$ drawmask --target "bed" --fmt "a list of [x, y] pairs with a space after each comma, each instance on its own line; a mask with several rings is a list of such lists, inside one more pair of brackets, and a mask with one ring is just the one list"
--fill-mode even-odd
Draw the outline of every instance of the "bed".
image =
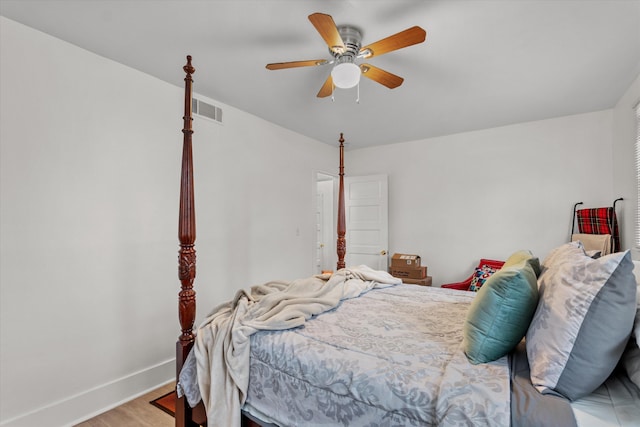
[[327, 425], [348, 426], [472, 426], [602, 426], [637, 426], [640, 419], [640, 348], [640, 314], [634, 265], [628, 252], [595, 259], [587, 257], [580, 242], [567, 243], [553, 250], [542, 263], [527, 250], [515, 251], [477, 293], [402, 284], [401, 280], [363, 266], [345, 266], [344, 175], [344, 138], [340, 136], [337, 272], [288, 282], [271, 282], [238, 291], [234, 299], [213, 309], [195, 334], [195, 212], [194, 208], [191, 99], [193, 66], [187, 56], [185, 84], [183, 142], [179, 224], [179, 317], [182, 332], [176, 345], [177, 373], [176, 426], [208, 425], [213, 426]]

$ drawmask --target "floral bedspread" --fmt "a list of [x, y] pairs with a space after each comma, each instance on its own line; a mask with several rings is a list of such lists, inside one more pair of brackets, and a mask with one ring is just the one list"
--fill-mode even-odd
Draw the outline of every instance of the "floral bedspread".
[[508, 426], [510, 422], [510, 392], [507, 356], [489, 364], [471, 365], [462, 351], [462, 328], [469, 305], [475, 294], [451, 290], [411, 285], [400, 285], [389, 288], [372, 290], [358, 298], [343, 301], [337, 308], [313, 318], [300, 327], [284, 331], [261, 331], [252, 336], [250, 379], [245, 411], [281, 426], [341, 425], [354, 426]]

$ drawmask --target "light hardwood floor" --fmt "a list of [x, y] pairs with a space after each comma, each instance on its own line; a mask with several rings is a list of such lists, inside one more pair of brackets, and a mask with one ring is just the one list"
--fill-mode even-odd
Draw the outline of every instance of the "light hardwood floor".
[[75, 427], [174, 427], [174, 418], [160, 409], [150, 404], [149, 402], [171, 391], [175, 388], [175, 383], [170, 383], [122, 405], [79, 424]]

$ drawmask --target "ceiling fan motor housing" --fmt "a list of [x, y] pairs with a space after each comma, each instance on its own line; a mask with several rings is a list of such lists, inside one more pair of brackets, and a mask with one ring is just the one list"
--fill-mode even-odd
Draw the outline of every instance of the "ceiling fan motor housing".
[[335, 46], [329, 49], [331, 53], [336, 59], [338, 63], [353, 62], [359, 53], [361, 46], [362, 35], [358, 29], [352, 26], [338, 26], [337, 28], [345, 47], [344, 52], [341, 47]]

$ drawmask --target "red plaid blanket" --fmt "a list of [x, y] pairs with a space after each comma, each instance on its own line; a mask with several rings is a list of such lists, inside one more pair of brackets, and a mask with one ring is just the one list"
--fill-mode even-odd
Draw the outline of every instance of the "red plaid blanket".
[[584, 209], [576, 211], [579, 232], [586, 234], [609, 234], [612, 236], [613, 250], [615, 252], [619, 251], [619, 235], [617, 219], [613, 207], [603, 207], [601, 208]]

